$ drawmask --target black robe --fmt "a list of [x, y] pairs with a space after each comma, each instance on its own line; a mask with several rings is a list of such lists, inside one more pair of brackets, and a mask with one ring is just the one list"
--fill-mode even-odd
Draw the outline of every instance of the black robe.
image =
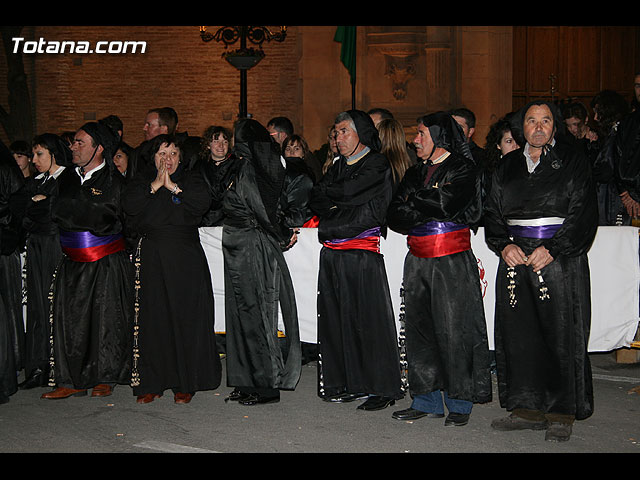
[[14, 199], [24, 184], [24, 178], [11, 154], [4, 144], [0, 142], [0, 403], [7, 401], [9, 396], [17, 392], [17, 372], [23, 367], [24, 333], [21, 298], [21, 272], [19, 252], [21, 245], [21, 219], [13, 205]]
[[[129, 384], [130, 378], [133, 323], [133, 273], [128, 254], [123, 248], [94, 261], [75, 261], [66, 253], [56, 274], [53, 289], [53, 315], [51, 384], [82, 389], [105, 383]], [[82, 184], [79, 175], [73, 170], [58, 179], [59, 193], [52, 206], [52, 218], [61, 232], [87, 232], [98, 237], [123, 234], [123, 215], [121, 209], [121, 195], [124, 185], [124, 180], [121, 174], [105, 165]]]
[[[515, 243], [528, 255], [539, 245], [545, 246], [554, 260], [540, 271], [544, 285], [531, 267], [520, 265], [511, 271], [500, 257], [496, 283], [495, 344], [500, 404], [509, 411], [520, 408], [550, 413], [573, 415], [578, 419], [588, 418], [593, 413], [593, 390], [588, 350], [591, 313], [589, 268], [587, 254], [597, 231], [598, 213], [596, 194], [588, 163], [582, 152], [558, 141], [548, 155], [543, 155], [533, 173], [528, 172], [522, 148], [506, 155], [494, 173], [490, 195], [485, 208], [485, 235], [488, 246], [499, 255], [508, 244]], [[537, 219], [547, 217], [564, 217], [561, 228], [549, 239], [524, 238], [511, 233], [506, 221], [517, 219]], [[508, 289], [510, 282], [509, 271], [513, 276], [516, 303], [513, 307]], [[546, 285], [550, 298], [545, 298], [540, 289]]]
[[[49, 295], [55, 272], [63, 255], [60, 243], [58, 227], [52, 220], [51, 213], [52, 206], [58, 193], [58, 179], [51, 176], [30, 179], [24, 186], [28, 197], [23, 222], [23, 226], [28, 233], [26, 245], [26, 282], [27, 304], [25, 374], [28, 378], [37, 368], [48, 374], [50, 353], [49, 342], [50, 331], [49, 312]], [[71, 169], [65, 168], [58, 176], [75, 174]], [[31, 200], [36, 195], [45, 195], [45, 199], [38, 201]]]
[[132, 373], [132, 386], [135, 395], [154, 393], [162, 394], [165, 389], [172, 389], [176, 392], [189, 393], [217, 388], [221, 380], [221, 363], [216, 347], [214, 325], [214, 300], [210, 273], [205, 255], [199, 240], [198, 226], [210, 203], [209, 191], [201, 175], [181, 169], [172, 175], [171, 179], [181, 187], [182, 193], [174, 195], [162, 186], [154, 195], [150, 191], [150, 185], [157, 173], [153, 168], [136, 176], [127, 187], [123, 199], [123, 208], [133, 227], [141, 236], [136, 260], [139, 285], [137, 333], [135, 337], [137, 350]]
[[217, 164], [210, 159], [203, 159], [197, 164], [196, 169], [203, 177], [209, 189], [211, 196], [211, 203], [206, 213], [202, 216], [202, 220], [200, 226], [205, 227], [222, 226], [224, 216], [222, 200], [226, 191], [235, 175], [235, 155], [231, 154], [224, 161]]
[[[259, 188], [255, 161], [248, 158], [237, 158], [234, 177], [229, 184], [223, 199], [224, 221], [222, 243], [224, 258], [225, 288], [226, 342], [227, 384], [248, 391], [253, 388], [292, 390], [297, 386], [301, 372], [301, 351], [296, 303], [292, 280], [282, 250], [282, 244], [286, 239], [282, 235], [283, 228], [275, 222], [275, 208], [278, 197], [274, 197], [266, 204]], [[285, 332], [284, 347], [281, 347], [278, 332], [278, 305], [280, 305]]]
[[312, 173], [302, 159], [291, 157], [285, 158], [286, 166], [285, 178], [280, 202], [278, 206], [278, 213], [279, 221], [290, 229], [302, 227], [313, 215], [309, 207], [310, 193], [314, 183]]
[[[346, 393], [364, 393], [398, 399], [403, 396], [397, 333], [383, 255], [370, 250], [358, 248], [343, 250], [325, 247], [321, 248], [318, 279], [318, 324], [317, 329], [319, 360], [318, 364], [319, 396], [323, 398]], [[371, 151], [354, 164], [348, 165], [343, 156], [334, 163], [316, 186], [312, 189], [310, 207], [319, 218], [318, 235], [321, 242], [337, 239], [353, 238], [371, 229], [380, 228], [380, 235], [386, 235], [386, 212], [391, 199], [392, 185], [391, 167], [385, 156], [375, 151]]]
[[[405, 319], [405, 340], [408, 369], [408, 384], [412, 396], [444, 390], [449, 397], [479, 403], [491, 401], [492, 396], [489, 354], [484, 311], [477, 261], [468, 243], [424, 258], [410, 250], [406, 255], [403, 274], [403, 283]], [[389, 207], [388, 216], [389, 227], [403, 234], [411, 234], [413, 229], [431, 222], [446, 222], [475, 230], [481, 216], [482, 192], [480, 169], [472, 161], [451, 152], [441, 163], [430, 167], [422, 162], [410, 168], [405, 175]]]

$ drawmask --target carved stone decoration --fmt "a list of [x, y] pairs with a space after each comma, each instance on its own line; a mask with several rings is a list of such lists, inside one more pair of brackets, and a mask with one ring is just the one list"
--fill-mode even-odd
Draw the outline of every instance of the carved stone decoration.
[[415, 55], [403, 56], [399, 56], [385, 55], [385, 75], [391, 78], [392, 82], [392, 94], [396, 100], [403, 100], [407, 94], [407, 84], [411, 78], [415, 76], [416, 72]]

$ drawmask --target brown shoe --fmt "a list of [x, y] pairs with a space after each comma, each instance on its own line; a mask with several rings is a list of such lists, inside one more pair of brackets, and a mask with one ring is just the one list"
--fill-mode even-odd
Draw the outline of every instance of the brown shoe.
[[174, 398], [175, 403], [178, 404], [186, 404], [190, 402], [193, 396], [193, 394], [189, 393], [175, 393]]
[[59, 387], [54, 390], [46, 393], [41, 396], [42, 399], [60, 399], [67, 398], [71, 396], [86, 396], [88, 392], [84, 389], [74, 389], [63, 387]]
[[163, 395], [159, 394], [149, 393], [150, 394], [146, 394], [137, 396], [137, 403], [141, 404], [145, 404], [153, 402], [156, 398], [159, 398]]
[[109, 385], [105, 384], [97, 384], [93, 389], [91, 395], [93, 397], [103, 397], [108, 396], [112, 394], [113, 387]]

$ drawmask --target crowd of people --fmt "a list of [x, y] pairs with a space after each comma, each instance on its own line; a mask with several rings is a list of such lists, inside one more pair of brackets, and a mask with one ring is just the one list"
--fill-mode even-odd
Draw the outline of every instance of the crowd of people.
[[[310, 356], [317, 361], [317, 395], [332, 404], [358, 401], [358, 410], [383, 410], [408, 394], [412, 406], [392, 413], [393, 419], [445, 418], [444, 426], [466, 426], [474, 404], [492, 401], [491, 371], [495, 361], [500, 403], [510, 414], [491, 423], [494, 430], [545, 429], [547, 441], [568, 441], [575, 420], [588, 418], [593, 413], [593, 392], [587, 347], [590, 322], [590, 289], [587, 253], [599, 225], [629, 225], [640, 215], [640, 109], [631, 109], [615, 92], [603, 91], [592, 100], [593, 120], [580, 103], [535, 101], [493, 123], [482, 147], [474, 143], [475, 115], [466, 108], [430, 113], [417, 119], [415, 138], [406, 138], [404, 126], [386, 109], [341, 111], [328, 131], [326, 144], [314, 152], [286, 117], [275, 117], [264, 125], [252, 118], [238, 119], [232, 130], [214, 124], [197, 137], [178, 130], [178, 115], [170, 107], [149, 110], [144, 125], [145, 140], [134, 148], [125, 143], [121, 120], [114, 115], [86, 124], [70, 134], [42, 133], [29, 142], [2, 145], [0, 180], [0, 288], [0, 404], [21, 389], [53, 387], [42, 394], [44, 400], [110, 395], [117, 385], [130, 385], [137, 402], [146, 405], [171, 390], [176, 403], [187, 404], [197, 392], [216, 389], [222, 384], [222, 357], [226, 363], [227, 400], [251, 406], [279, 401], [281, 391], [297, 388], [306, 347], [300, 340], [296, 296], [284, 252], [295, 247], [301, 228], [315, 228], [321, 248], [318, 268], [317, 339]], [[469, 240], [481, 225], [488, 245], [500, 258], [496, 284], [494, 361], [489, 349], [478, 268]], [[222, 226], [225, 297], [225, 340], [215, 335], [212, 284], [207, 260], [199, 239], [199, 227]], [[390, 229], [406, 236], [408, 249], [403, 269], [403, 335], [399, 338], [380, 243]]]

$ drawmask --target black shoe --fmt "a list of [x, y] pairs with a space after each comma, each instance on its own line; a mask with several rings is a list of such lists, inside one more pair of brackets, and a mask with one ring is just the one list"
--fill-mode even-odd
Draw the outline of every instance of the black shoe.
[[445, 420], [444, 426], [463, 426], [467, 424], [469, 420], [470, 414], [465, 414], [450, 412]]
[[407, 408], [407, 409], [396, 411], [392, 413], [392, 418], [400, 420], [415, 420], [423, 417], [436, 418], [443, 418], [445, 414], [431, 413], [425, 412], [415, 409], [411, 408]]
[[276, 403], [280, 401], [280, 396], [264, 396], [253, 393], [243, 398], [238, 400], [239, 404], [250, 406], [261, 404]]
[[35, 369], [31, 375], [22, 382], [18, 384], [18, 388], [22, 390], [32, 389], [38, 387], [43, 387], [47, 385], [47, 379], [44, 373], [41, 369]]
[[327, 402], [336, 403], [347, 403], [363, 398], [368, 397], [368, 395], [364, 393], [345, 393], [337, 395], [330, 397], [326, 397], [322, 399]]
[[512, 414], [506, 417], [495, 419], [491, 422], [491, 427], [496, 430], [502, 431], [537, 430], [542, 430], [547, 429], [549, 423], [545, 420], [534, 421], [525, 419]]
[[395, 404], [395, 399], [389, 397], [375, 396], [370, 396], [367, 400], [358, 406], [357, 409], [368, 411], [372, 411], [381, 410]]
[[232, 401], [239, 401], [244, 399], [248, 397], [250, 395], [247, 393], [243, 392], [240, 390], [236, 388], [229, 395], [225, 400], [225, 402]]

